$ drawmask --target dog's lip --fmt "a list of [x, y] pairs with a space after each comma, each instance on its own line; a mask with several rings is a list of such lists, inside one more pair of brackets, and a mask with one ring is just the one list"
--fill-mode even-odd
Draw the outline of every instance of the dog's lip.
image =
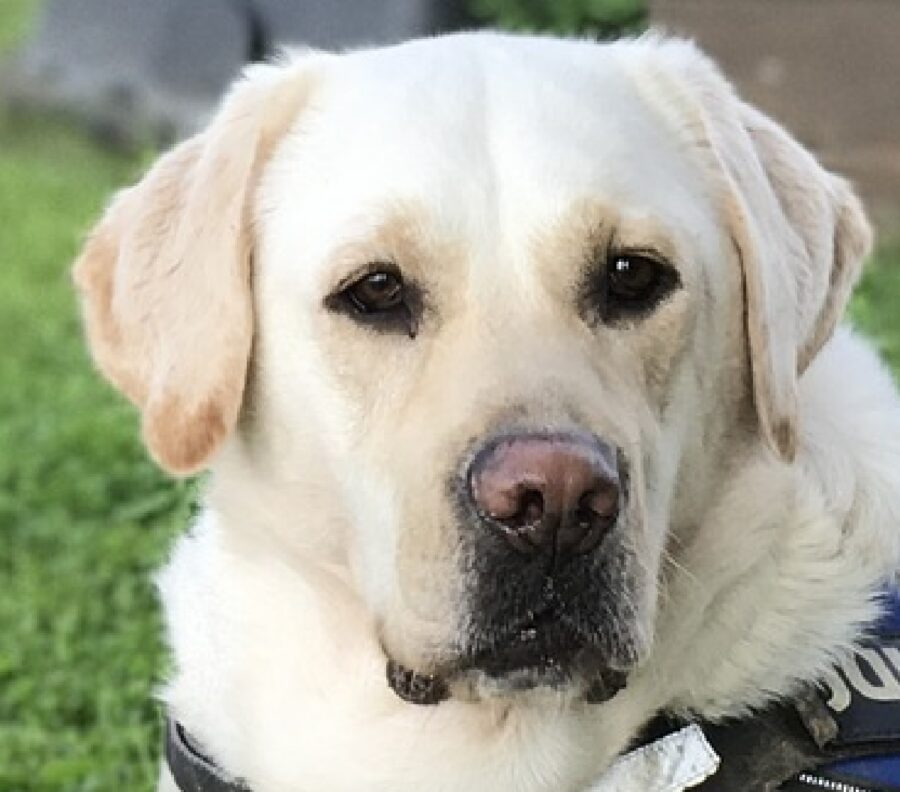
[[[527, 611], [523, 618], [509, 623], [497, 629], [492, 645], [501, 649], [507, 646], [513, 646], [527, 642], [540, 640], [550, 632], [566, 633], [582, 642], [582, 637], [567, 616], [565, 606], [558, 602], [550, 591], [546, 596], [546, 601], [534, 608]], [[552, 590], [552, 580], [548, 580], [546, 587]], [[584, 639], [585, 644], [590, 643]]]
[[476, 648], [461, 649], [425, 666], [408, 666], [394, 660], [387, 650], [387, 681], [394, 693], [409, 703], [422, 705], [437, 704], [451, 696], [456, 684], [473, 672], [503, 684], [508, 680], [511, 691], [547, 686], [561, 689], [573, 684], [583, 684], [585, 700], [591, 703], [603, 702], [615, 695], [626, 684], [628, 669], [614, 664], [589, 636], [585, 636], [566, 616], [565, 611], [558, 603], [545, 603], [539, 607], [528, 611], [520, 621], [505, 625], [492, 636], [491, 640]]
[[434, 666], [428, 671], [413, 669], [388, 658], [386, 671], [388, 684], [397, 696], [408, 703], [419, 705], [435, 705], [451, 697], [456, 684], [471, 673], [481, 674], [502, 684], [509, 684], [508, 692], [543, 687], [562, 689], [574, 684], [582, 685], [586, 703], [603, 703], [616, 695], [627, 684], [628, 672], [605, 661], [598, 650], [574, 631], [563, 628], [563, 642], [555, 643], [540, 626], [544, 623], [560, 624], [548, 613], [517, 626], [517, 638], [493, 645], [476, 652], [464, 652], [452, 661]]
[[425, 674], [405, 667], [389, 659], [386, 666], [386, 674], [389, 687], [403, 700], [413, 704], [424, 705], [432, 705], [437, 704], [449, 697], [449, 692], [446, 679], [442, 674]]
[[459, 666], [461, 671], [478, 670], [497, 677], [522, 671], [529, 671], [564, 676], [568, 668], [578, 665], [593, 653], [590, 640], [581, 635], [555, 608], [550, 607], [535, 613], [530, 613], [526, 619], [516, 624], [508, 626], [487, 645], [463, 654]]
[[[508, 673], [525, 670], [555, 669], [560, 670], [575, 656], [590, 652], [590, 643], [571, 628], [554, 608], [549, 607], [539, 611], [529, 612], [527, 618], [498, 632], [488, 645], [475, 649], [463, 650], [433, 665], [429, 664], [428, 669], [413, 668], [393, 659], [389, 651], [384, 649], [393, 681], [402, 681], [398, 675], [402, 671], [418, 685], [428, 680], [448, 680], [457, 675], [470, 671], [484, 671], [519, 657], [523, 659], [523, 663], [508, 662]], [[556, 640], [550, 637], [554, 631]], [[559, 637], [566, 639], [560, 643]]]

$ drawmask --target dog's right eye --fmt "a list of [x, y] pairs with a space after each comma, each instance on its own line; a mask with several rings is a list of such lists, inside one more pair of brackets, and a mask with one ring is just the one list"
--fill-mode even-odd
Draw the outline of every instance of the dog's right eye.
[[627, 251], [609, 253], [600, 274], [592, 285], [589, 299], [600, 320], [607, 322], [638, 319], [648, 314], [682, 284], [676, 269], [659, 255], [652, 252]]
[[418, 307], [421, 303], [418, 291], [405, 283], [399, 271], [390, 263], [376, 265], [327, 298], [325, 304], [330, 310], [344, 314], [358, 322], [384, 332], [403, 332], [414, 338], [418, 329]]

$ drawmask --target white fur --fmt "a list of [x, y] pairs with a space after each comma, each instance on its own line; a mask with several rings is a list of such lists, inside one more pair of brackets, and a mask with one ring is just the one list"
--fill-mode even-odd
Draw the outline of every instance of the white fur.
[[[482, 35], [428, 41], [316, 61], [321, 86], [268, 165], [257, 193], [255, 417], [262, 427], [255, 440], [237, 434], [216, 458], [207, 506], [158, 578], [177, 668], [164, 696], [174, 715], [234, 774], [247, 779], [255, 792], [577, 791], [599, 776], [647, 718], [663, 707], [677, 708], [711, 717], [740, 713], [818, 677], [854, 643], [860, 628], [876, 616], [872, 593], [896, 571], [900, 556], [900, 405], [889, 377], [865, 343], [843, 330], [828, 342], [799, 382], [799, 454], [792, 465], [779, 460], [756, 435], [731, 435], [726, 468], [703, 459], [703, 414], [683, 407], [703, 403], [715, 418], [712, 384], [697, 372], [725, 355], [727, 315], [698, 309], [695, 348], [676, 377], [666, 418], [653, 440], [657, 484], [646, 505], [660, 529], [645, 536], [647, 565], [667, 541], [650, 653], [618, 697], [594, 707], [549, 692], [417, 708], [401, 702], [385, 685], [385, 654], [376, 637], [376, 619], [399, 593], [393, 570], [404, 485], [385, 473], [365, 446], [366, 414], [344, 393], [316, 335], [327, 258], [376, 224], [387, 184], [392, 202], [424, 204], [443, 235], [462, 237], [471, 252], [462, 299], [471, 309], [455, 328], [459, 345], [477, 331], [484, 347], [522, 334], [535, 336], [530, 360], [500, 360], [512, 382], [530, 367], [557, 368], [564, 384], [568, 357], [537, 330], [550, 321], [527, 253], [531, 233], [554, 219], [575, 197], [595, 194], [639, 218], [652, 216], [697, 264], [684, 275], [716, 305], [738, 289], [729, 240], [719, 224], [714, 191], [702, 186], [698, 164], [642, 96], [659, 89], [631, 60], [668, 45], [651, 40], [611, 45]], [[668, 55], [688, 65], [701, 56], [679, 44]], [[490, 311], [501, 295], [509, 304], [498, 320]], [[381, 385], [387, 395], [394, 386], [387, 368]]]

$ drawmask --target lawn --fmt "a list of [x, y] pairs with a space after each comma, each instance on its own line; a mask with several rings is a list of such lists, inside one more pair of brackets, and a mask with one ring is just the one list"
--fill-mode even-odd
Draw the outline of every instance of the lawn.
[[4, 52], [21, 38], [23, 32], [27, 30], [33, 18], [36, 0], [2, 0], [3, 5], [0, 9], [0, 52]]
[[[188, 516], [193, 492], [190, 484], [169, 482], [147, 462], [139, 444], [133, 411], [96, 378], [84, 351], [67, 271], [80, 239], [114, 187], [135, 177], [146, 158], [124, 156], [104, 150], [81, 133], [55, 120], [0, 118], [0, 336], [5, 340], [0, 366], [0, 539], [0, 791], [9, 792], [151, 790], [155, 781], [160, 719], [152, 694], [167, 664], [159, 638], [160, 622], [150, 583], [151, 572], [163, 558], [172, 535]], [[873, 335], [900, 372], [900, 253], [883, 250], [873, 261], [855, 300], [853, 314], [860, 326]], [[26, 17], [24, 0], [1, 0], [0, 47], [14, 39]]]
[[0, 609], [0, 780], [1, 790], [139, 790], [152, 788], [159, 723], [151, 689], [165, 663], [159, 640], [159, 620], [150, 584], [151, 571], [161, 561], [174, 527], [186, 517], [187, 485], [172, 486], [145, 459], [138, 441], [132, 411], [95, 377], [84, 351], [68, 276], [69, 263], [83, 233], [114, 187], [136, 175], [136, 161], [105, 152], [71, 129], [48, 120], [0, 120], [0, 262], [0, 336], [6, 341], [0, 361], [0, 577], [3, 587]]
[[[154, 787], [160, 724], [152, 692], [165, 666], [158, 613], [149, 581], [175, 530], [187, 517], [190, 492], [186, 484], [172, 485], [147, 462], [139, 444], [132, 411], [94, 376], [85, 353], [67, 272], [82, 235], [115, 187], [133, 178], [144, 164], [137, 159], [109, 153], [63, 123], [46, 119], [0, 118], [0, 337], [5, 341], [0, 361], [0, 743], [0, 788], [3, 792], [149, 790]], [[1, 0], [0, 47], [16, 39], [28, 17], [28, 4], [19, 0]]]
[[900, 241], [895, 237], [890, 244], [883, 245], [868, 262], [861, 282], [857, 288], [851, 306], [851, 319], [856, 326], [875, 340], [887, 362], [891, 365], [896, 378], [900, 379]]

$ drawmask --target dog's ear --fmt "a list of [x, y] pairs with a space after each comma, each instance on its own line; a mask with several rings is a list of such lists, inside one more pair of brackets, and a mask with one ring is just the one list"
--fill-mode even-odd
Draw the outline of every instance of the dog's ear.
[[831, 335], [846, 306], [850, 293], [872, 244], [872, 234], [859, 200], [845, 181], [823, 169], [813, 156], [776, 123], [740, 100], [714, 64], [687, 41], [656, 41], [655, 47], [667, 69], [656, 69], [657, 84], [667, 89], [663, 100], [657, 90], [656, 102], [665, 104], [668, 115], [677, 115], [672, 102], [688, 107], [691, 118], [677, 122], [694, 140], [696, 152], [707, 161], [719, 185], [717, 197], [741, 262], [745, 297], [745, 316], [754, 398], [762, 435], [773, 450], [786, 461], [795, 458], [797, 439], [797, 380]]
[[309, 75], [297, 66], [253, 66], [227, 97], [208, 128], [161, 157], [138, 184], [119, 193], [87, 241], [74, 269], [90, 346], [98, 368], [141, 410], [144, 442], [157, 462], [171, 473], [184, 474], [200, 469], [235, 425], [241, 404], [253, 332], [252, 297], [250, 287], [254, 191], [262, 166], [299, 111], [309, 90]]
[[718, 141], [718, 150], [732, 182], [729, 211], [732, 234], [739, 253], [744, 279], [746, 325], [755, 401], [763, 434], [773, 449], [785, 460], [793, 460], [797, 442], [797, 380], [831, 335], [843, 313], [871, 244], [872, 235], [861, 204], [845, 181], [825, 171], [810, 154], [778, 125], [748, 105], [738, 104], [746, 145], [737, 145], [733, 138]]

